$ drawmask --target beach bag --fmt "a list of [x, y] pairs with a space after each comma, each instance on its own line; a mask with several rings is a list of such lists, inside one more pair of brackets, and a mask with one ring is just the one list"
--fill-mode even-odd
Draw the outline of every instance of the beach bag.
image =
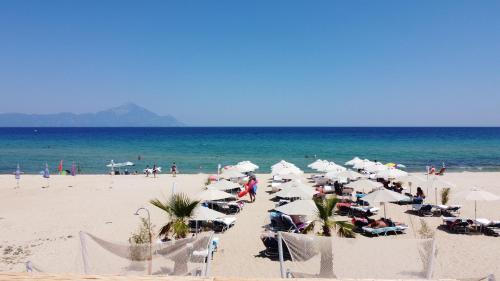
[[253, 193], [256, 194], [257, 190], [257, 185], [256, 183], [253, 187]]

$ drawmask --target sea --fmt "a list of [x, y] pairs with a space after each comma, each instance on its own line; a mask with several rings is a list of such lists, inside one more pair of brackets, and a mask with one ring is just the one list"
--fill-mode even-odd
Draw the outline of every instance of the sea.
[[147, 166], [157, 165], [168, 171], [172, 163], [176, 162], [180, 173], [215, 173], [218, 165], [231, 165], [243, 160], [249, 160], [260, 166], [259, 172], [269, 172], [271, 165], [283, 159], [293, 163], [308, 172], [307, 165], [317, 159], [325, 159], [341, 165], [356, 156], [382, 162], [392, 162], [405, 165], [407, 171], [425, 171], [426, 167], [433, 165], [439, 168], [444, 164], [448, 170], [463, 171], [500, 171], [500, 128], [482, 128], [434, 127], [430, 128], [388, 127], [186, 127], [178, 128], [0, 128], [0, 174], [12, 174], [19, 163], [22, 173], [37, 174], [45, 168], [46, 163], [54, 173], [62, 159], [64, 168], [69, 170], [73, 162], [82, 174], [102, 174], [110, 172], [106, 166], [112, 159], [115, 163], [130, 161], [136, 165], [128, 168], [130, 172], [141, 171]]

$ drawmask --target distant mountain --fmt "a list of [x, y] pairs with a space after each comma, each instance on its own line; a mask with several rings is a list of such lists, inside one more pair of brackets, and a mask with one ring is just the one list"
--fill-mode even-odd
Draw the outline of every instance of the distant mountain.
[[0, 127], [172, 127], [183, 126], [183, 124], [170, 115], [161, 116], [137, 105], [132, 103], [128, 103], [118, 107], [94, 113], [77, 114], [71, 113], [45, 114], [32, 114], [10, 113], [0, 114]]

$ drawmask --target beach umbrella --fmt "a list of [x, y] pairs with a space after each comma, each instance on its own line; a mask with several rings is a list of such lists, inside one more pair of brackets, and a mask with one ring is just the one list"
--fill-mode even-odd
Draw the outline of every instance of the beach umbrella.
[[[406, 196], [396, 192], [383, 188], [380, 188], [368, 194], [362, 198], [363, 201], [368, 202], [372, 205], [375, 203], [382, 203], [391, 202], [406, 201], [410, 199]], [[384, 203], [384, 217], [386, 217], [386, 208]]]
[[259, 168], [259, 166], [258, 166], [253, 163], [249, 161], [241, 161], [235, 165], [236, 169], [240, 171], [241, 172], [252, 172]]
[[240, 185], [236, 183], [229, 181], [225, 180], [221, 180], [212, 183], [207, 186], [207, 189], [214, 189], [223, 191], [228, 190], [237, 189], [235, 188], [240, 188]]
[[228, 168], [230, 169], [224, 169], [221, 174], [220, 176], [223, 178], [229, 179], [236, 178], [241, 178], [246, 176], [237, 170], [233, 168]]
[[336, 179], [342, 179], [344, 178], [352, 180], [358, 179], [366, 176], [364, 176], [364, 175], [354, 171], [350, 170], [345, 170], [347, 171], [335, 172], [330, 172], [324, 175], [326, 177], [333, 180]]
[[305, 186], [299, 183], [294, 183], [296, 184], [286, 187], [282, 188], [280, 191], [274, 194], [276, 197], [285, 198], [294, 198], [307, 199], [311, 199], [314, 195], [318, 193], [317, 191], [308, 186]]
[[318, 165], [319, 165], [325, 161], [327, 160], [325, 160], [317, 159], [317, 160], [309, 164], [308, 167], [312, 169], [317, 169]]
[[293, 181], [286, 182], [279, 185], [278, 186], [279, 190], [280, 189], [288, 188], [294, 186], [299, 186], [303, 188], [312, 188], [311, 186], [304, 184], [299, 180], [291, 180]]
[[476, 221], [477, 217], [477, 201], [495, 201], [500, 200], [500, 196], [498, 196], [494, 194], [480, 189], [476, 187], [471, 188], [471, 189], [457, 193], [455, 197], [459, 197], [463, 198], [468, 201], [474, 201], [475, 219]]
[[232, 199], [236, 198], [235, 196], [229, 193], [220, 190], [214, 189], [208, 189], [203, 191], [198, 194], [197, 199], [201, 200], [202, 201], [212, 201], [228, 199]]
[[196, 230], [198, 230], [198, 221], [213, 221], [219, 218], [221, 218], [225, 216], [225, 214], [216, 211], [204, 206], [198, 205], [193, 211], [193, 213], [190, 219], [196, 221]]
[[280, 161], [275, 164], [271, 166], [271, 169], [274, 169], [280, 167], [286, 167], [295, 166], [295, 165], [284, 160], [282, 160]]
[[379, 162], [377, 162], [371, 165], [366, 166], [364, 170], [367, 172], [372, 173], [376, 173], [385, 170], [390, 169], [387, 166]]
[[366, 189], [374, 189], [378, 188], [383, 187], [383, 184], [379, 182], [377, 182], [367, 179], [361, 179], [350, 183], [346, 185], [346, 187], [350, 187], [356, 190], [360, 190], [363, 191]]
[[367, 167], [375, 164], [376, 163], [366, 159], [363, 160], [359, 161], [353, 165], [353, 168], [356, 169], [365, 169]]
[[395, 179], [401, 177], [407, 176], [408, 174], [407, 172], [394, 168], [390, 168], [378, 172], [375, 174], [377, 178], [391, 179]]
[[337, 163], [331, 162], [329, 162], [327, 163], [319, 168], [318, 167], [318, 171], [327, 172], [340, 172], [348, 170], [346, 168], [336, 164]]
[[319, 170], [320, 169], [329, 163], [329, 161], [325, 160], [324, 160], [319, 159], [314, 162], [308, 165], [308, 167], [315, 170]]
[[210, 208], [199, 205], [194, 209], [193, 214], [190, 218], [191, 220], [202, 221], [212, 221], [226, 216], [226, 215], [217, 211], [210, 209]]
[[286, 175], [282, 175], [281, 178], [287, 180], [296, 180], [294, 181], [300, 180], [301, 176], [302, 175], [296, 174], [284, 174]]
[[303, 174], [303, 171], [296, 167], [285, 167], [281, 168], [273, 169], [272, 174], [275, 175], [279, 175], [284, 176], [282, 175], [294, 174], [299, 175]]
[[358, 163], [359, 163], [364, 161], [358, 157], [354, 157], [354, 158], [344, 163], [346, 164], [343, 165], [349, 166], [353, 166], [357, 164]]
[[314, 202], [315, 201], [308, 199], [310, 200], [297, 200], [281, 206], [274, 209], [274, 210], [282, 213], [288, 215], [297, 215], [310, 216], [314, 216], [317, 214], [318, 210]]

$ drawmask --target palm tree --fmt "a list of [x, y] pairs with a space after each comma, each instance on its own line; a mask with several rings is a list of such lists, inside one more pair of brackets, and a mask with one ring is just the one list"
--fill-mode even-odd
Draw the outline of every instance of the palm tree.
[[341, 237], [346, 237], [351, 238], [355, 237], [355, 233], [353, 230], [353, 225], [346, 221], [338, 221], [333, 219], [333, 213], [336, 205], [340, 200], [337, 198], [330, 198], [325, 200], [317, 199], [314, 201], [316, 206], [318, 210], [317, 216], [317, 220], [322, 223], [322, 234], [325, 236], [331, 236], [331, 230], [332, 228], [337, 230], [337, 234]]
[[168, 239], [168, 235], [171, 231], [176, 239], [181, 238], [185, 238], [189, 232], [189, 227], [187, 221], [193, 214], [194, 209], [196, 208], [200, 201], [192, 200], [185, 194], [180, 193], [172, 195], [168, 201], [164, 203], [158, 199], [154, 199], [150, 201], [151, 204], [159, 208], [167, 213], [169, 217], [169, 222], [165, 225], [161, 227], [158, 235], [164, 239]]

